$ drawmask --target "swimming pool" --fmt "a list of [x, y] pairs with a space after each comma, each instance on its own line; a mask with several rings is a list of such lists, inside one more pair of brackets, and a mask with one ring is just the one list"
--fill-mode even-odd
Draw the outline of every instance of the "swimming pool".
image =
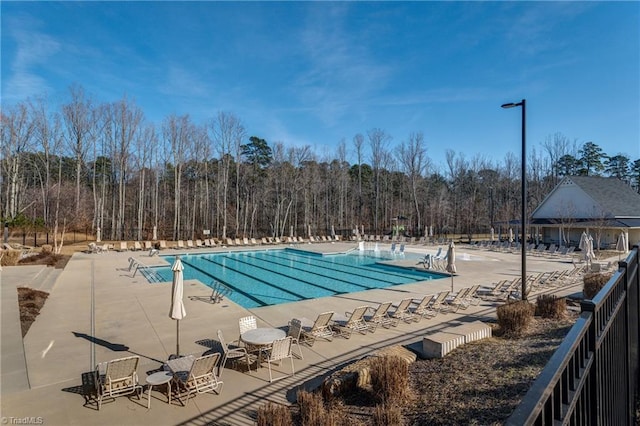
[[[216, 280], [232, 290], [228, 298], [246, 308], [266, 306], [360, 291], [441, 278], [443, 275], [378, 263], [395, 258], [388, 253], [380, 252], [356, 252], [347, 254], [325, 255], [287, 248], [271, 250], [182, 255], [181, 260], [184, 266], [184, 279], [196, 279], [211, 287]], [[172, 281], [171, 267], [152, 268], [165, 281]], [[167, 263], [173, 264], [174, 256], [166, 256]]]

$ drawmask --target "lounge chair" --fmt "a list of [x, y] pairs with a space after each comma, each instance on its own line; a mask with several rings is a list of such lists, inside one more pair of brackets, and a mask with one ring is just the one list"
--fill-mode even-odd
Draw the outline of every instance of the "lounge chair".
[[369, 308], [368, 306], [361, 306], [356, 308], [355, 308], [353, 312], [345, 312], [345, 315], [337, 318], [334, 317], [332, 327], [340, 337], [350, 338], [353, 331], [356, 331], [362, 334], [366, 334], [366, 332], [374, 332], [377, 324], [367, 323], [363, 317]]
[[430, 304], [431, 309], [435, 311], [436, 312], [440, 312], [442, 309], [444, 301], [445, 301], [450, 294], [450, 292], [448, 291], [442, 291], [437, 294], [436, 297]]
[[136, 251], [140, 251], [142, 250], [142, 246], [140, 242], [138, 241], [134, 241], [134, 245], [133, 250]]
[[401, 320], [407, 323], [419, 321], [420, 318], [412, 312], [411, 313], [410, 307], [413, 301], [413, 298], [406, 298], [401, 301], [395, 309], [393, 313], [391, 313], [391, 317], [396, 319]]
[[154, 248], [152, 242], [150, 241], [145, 241], [144, 244], [144, 249], [145, 251], [150, 250]]
[[195, 248], [195, 246], [193, 242], [193, 240], [187, 240], [186, 247], [187, 249], [191, 249]]
[[137, 372], [137, 368], [139, 361], [139, 356], [131, 356], [129, 357], [121, 358], [98, 364], [95, 373], [95, 380], [98, 406], [98, 410], [100, 410], [104, 398], [110, 398], [114, 399], [116, 396], [129, 395], [133, 393], [137, 393], [139, 398], [143, 387], [139, 385]]
[[251, 362], [249, 354], [245, 348], [237, 346], [230, 348], [227, 344], [220, 329], [217, 332], [218, 339], [220, 343], [223, 350], [223, 357], [218, 369], [218, 376], [221, 377], [222, 373], [228, 359], [230, 359], [235, 362], [242, 358], [246, 360], [248, 370], [251, 372], [251, 367], [250, 369]]
[[217, 352], [212, 354], [199, 357], [194, 360], [189, 371], [174, 372], [173, 382], [175, 383], [178, 394], [178, 399], [183, 403], [181, 397], [186, 395], [187, 404], [190, 396], [213, 391], [217, 394], [220, 394], [223, 384], [214, 373], [222, 355]]
[[202, 240], [200, 239], [196, 239], [195, 244], [196, 247], [199, 248], [203, 248], [205, 246]]
[[437, 315], [437, 311], [432, 308], [432, 304], [436, 299], [436, 295], [434, 294], [424, 296], [418, 304], [411, 312], [415, 315], [420, 319], [425, 318], [432, 318]]
[[295, 376], [292, 349], [292, 337], [288, 336], [274, 341], [268, 352], [268, 356], [266, 360], [268, 364], [270, 382], [289, 376], [283, 376], [274, 378], [272, 374], [272, 363], [280, 363], [289, 357], [291, 365], [291, 376]]
[[370, 315], [365, 315], [364, 320], [371, 324], [380, 325], [386, 328], [393, 327], [397, 326], [398, 322], [397, 318], [392, 318], [389, 314], [389, 310], [392, 306], [392, 302], [385, 302], [380, 304], [377, 308], [370, 307], [368, 308], [374, 312]]
[[118, 251], [120, 252], [124, 251], [128, 251], [129, 250], [126, 241], [122, 241], [119, 243], [119, 247]]
[[166, 241], [167, 240], [160, 240], [159, 242], [159, 246], [160, 250], [167, 249], [168, 247]]
[[314, 343], [316, 338], [322, 338], [326, 340], [331, 341], [334, 335], [334, 333], [331, 327], [331, 322], [334, 312], [330, 311], [319, 314], [314, 322], [305, 318], [301, 318], [302, 330], [302, 337], [308, 342], [310, 346]]
[[443, 302], [444, 306], [444, 311], [457, 312], [459, 308], [466, 309], [470, 304], [466, 298], [469, 291], [471, 287], [467, 287], [460, 290], [451, 298], [447, 299]]
[[480, 304], [481, 299], [478, 295], [478, 291], [480, 287], [481, 286], [477, 284], [472, 286], [471, 286], [466, 296], [466, 300], [472, 305], [476, 306]]
[[186, 247], [183, 240], [178, 240], [176, 245], [175, 248], [178, 249], [185, 249]]

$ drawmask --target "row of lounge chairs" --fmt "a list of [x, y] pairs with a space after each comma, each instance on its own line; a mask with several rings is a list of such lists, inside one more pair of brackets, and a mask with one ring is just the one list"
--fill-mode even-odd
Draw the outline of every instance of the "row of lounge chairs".
[[[531, 243], [526, 246], [527, 252], [537, 256], [559, 256], [570, 257], [574, 254], [575, 247], [558, 246], [552, 242], [549, 246], [543, 243], [536, 245], [535, 243]], [[469, 248], [476, 249], [484, 249], [494, 251], [518, 253], [520, 252], [522, 247], [521, 244], [507, 241], [479, 241], [470, 243]]]
[[356, 307], [353, 311], [340, 314], [330, 311], [319, 314], [314, 322], [306, 318], [292, 319], [302, 324], [301, 339], [311, 345], [318, 338], [330, 341], [337, 336], [349, 339], [354, 332], [362, 334], [373, 333], [380, 326], [384, 328], [395, 327], [401, 322], [409, 323], [435, 317], [439, 313], [455, 312], [459, 309], [465, 309], [471, 305], [478, 305], [481, 299], [476, 295], [479, 285], [462, 289], [454, 294], [448, 291], [427, 295], [420, 299], [408, 298], [402, 299], [396, 306], [391, 302], [380, 303], [377, 307], [365, 305]]
[[367, 242], [392, 243], [412, 245], [441, 245], [448, 244], [454, 240], [445, 238], [437, 238], [424, 236], [419, 238], [415, 237], [396, 236], [384, 235], [366, 235], [354, 236], [353, 240], [359, 240]]
[[[286, 237], [280, 238], [264, 237], [260, 239], [252, 238], [227, 238], [223, 240], [211, 239], [179, 240], [171, 248], [178, 249], [191, 249], [220, 247], [239, 246], [249, 246], [268, 245], [287, 244], [310, 243], [335, 242], [340, 241], [340, 236], [329, 237], [323, 236], [312, 236], [306, 239], [299, 237]], [[131, 243], [124, 241], [119, 242], [115, 246], [111, 244], [104, 244], [100, 246], [93, 242], [89, 243], [89, 252], [94, 253], [99, 253], [108, 252], [110, 249], [121, 252], [126, 251], [138, 251], [142, 250], [149, 251], [155, 249], [163, 250], [169, 248], [167, 244], [166, 240], [159, 240], [157, 245], [150, 241], [135, 241]]]
[[[542, 292], [551, 288], [565, 286], [578, 280], [581, 274], [587, 271], [586, 266], [578, 266], [571, 269], [559, 270], [531, 274], [527, 275], [527, 280], [525, 284], [525, 288], [528, 294], [533, 293]], [[477, 290], [477, 295], [484, 300], [492, 300], [496, 301], [521, 298], [522, 284], [522, 277], [517, 277], [511, 280], [501, 280], [490, 286], [482, 286]]]

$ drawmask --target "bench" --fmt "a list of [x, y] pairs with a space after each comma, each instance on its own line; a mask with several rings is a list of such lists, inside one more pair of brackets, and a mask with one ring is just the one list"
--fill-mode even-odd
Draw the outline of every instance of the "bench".
[[491, 337], [491, 327], [479, 321], [467, 323], [457, 326], [448, 328], [431, 334], [423, 338], [423, 355], [427, 358], [442, 358], [454, 349], [467, 343], [489, 337]]

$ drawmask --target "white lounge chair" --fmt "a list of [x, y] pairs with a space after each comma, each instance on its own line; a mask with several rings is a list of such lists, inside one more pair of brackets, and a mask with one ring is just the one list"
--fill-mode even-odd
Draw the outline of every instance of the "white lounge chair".
[[96, 376], [95, 378], [98, 408], [100, 410], [104, 398], [110, 398], [114, 399], [116, 396], [129, 395], [133, 393], [137, 393], [139, 399], [142, 388], [138, 382], [137, 368], [139, 361], [139, 356], [131, 356], [129, 357], [121, 358], [98, 364], [95, 372]]
[[191, 396], [212, 391], [219, 395], [224, 383], [218, 379], [215, 373], [215, 369], [220, 361], [221, 354], [216, 352], [212, 354], [199, 357], [194, 360], [189, 371], [174, 372], [174, 376], [173, 380], [176, 385], [179, 400], [183, 403], [181, 397], [185, 395], [188, 401]]

